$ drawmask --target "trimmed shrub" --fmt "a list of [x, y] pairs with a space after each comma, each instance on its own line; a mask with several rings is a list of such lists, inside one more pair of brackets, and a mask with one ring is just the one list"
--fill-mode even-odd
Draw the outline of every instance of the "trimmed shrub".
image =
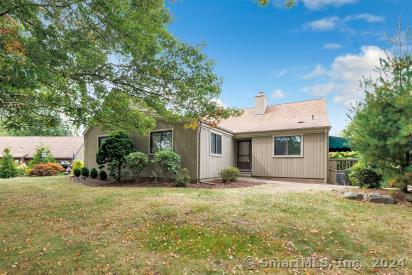
[[10, 152], [10, 149], [6, 148], [5, 147], [2, 158], [0, 160], [0, 178], [9, 178], [16, 177], [19, 175], [19, 171], [17, 167], [16, 163], [13, 157]]
[[220, 171], [219, 175], [222, 179], [224, 183], [229, 182], [231, 182], [236, 181], [239, 176], [240, 172], [240, 170], [236, 167], [230, 166], [232, 167], [229, 167]]
[[77, 169], [79, 169], [81, 172], [81, 170], [84, 166], [84, 162], [80, 160], [75, 160], [72, 164], [72, 172], [74, 175], [74, 170]]
[[73, 169], [73, 175], [76, 177], [80, 177], [81, 175], [81, 169], [77, 168]]
[[44, 163], [42, 164], [50, 163], [54, 163], [56, 162], [50, 149], [46, 146], [40, 146], [36, 148], [36, 151], [32, 159], [29, 163], [29, 167], [34, 167], [34, 165]]
[[99, 179], [104, 181], [105, 180], [107, 179], [107, 174], [105, 170], [100, 170], [99, 173]]
[[84, 166], [81, 170], [81, 175], [84, 177], [88, 177], [89, 175], [89, 169], [85, 167]]
[[34, 165], [31, 171], [31, 175], [38, 176], [47, 176], [56, 175], [60, 173], [65, 171], [65, 170], [60, 164], [56, 163], [40, 163]]
[[365, 162], [363, 161], [359, 161], [349, 169], [346, 172], [346, 174], [347, 178], [352, 185], [355, 185], [360, 187], [371, 188], [378, 188], [381, 186], [381, 182], [382, 178], [372, 167]]
[[180, 156], [176, 153], [168, 150], [157, 151], [152, 162], [159, 167], [163, 178], [169, 178], [173, 175], [176, 175], [180, 169], [180, 164], [181, 160]]
[[125, 175], [122, 171], [124, 167], [125, 161], [126, 156], [135, 151], [134, 146], [129, 136], [126, 132], [121, 131], [110, 135], [101, 146], [99, 150], [96, 155], [96, 161], [100, 168], [103, 168], [106, 164], [111, 177], [115, 178], [119, 183]]
[[144, 168], [148, 165], [149, 161], [148, 155], [144, 153], [140, 152], [133, 152], [126, 156], [126, 164], [134, 174], [134, 178], [139, 178], [140, 174]]
[[185, 187], [190, 181], [189, 170], [185, 168], [182, 168], [178, 173], [175, 182], [177, 186]]
[[92, 168], [90, 171], [90, 177], [94, 179], [96, 179], [98, 176], [98, 172], [96, 168]]

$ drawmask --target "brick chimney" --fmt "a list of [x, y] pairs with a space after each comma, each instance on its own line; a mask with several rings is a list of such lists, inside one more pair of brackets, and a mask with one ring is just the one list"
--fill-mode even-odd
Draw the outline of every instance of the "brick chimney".
[[257, 96], [255, 96], [255, 109], [256, 115], [261, 115], [265, 114], [267, 106], [267, 99], [264, 93], [263, 92], [259, 92]]

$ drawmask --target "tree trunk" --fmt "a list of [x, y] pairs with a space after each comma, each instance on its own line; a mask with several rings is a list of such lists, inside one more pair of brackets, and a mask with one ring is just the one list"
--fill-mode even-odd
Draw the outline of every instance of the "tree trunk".
[[410, 164], [410, 152], [408, 151], [406, 151], [404, 158], [404, 160], [402, 164], [400, 166], [401, 173], [403, 174], [403, 173], [406, 167], [407, 168]]

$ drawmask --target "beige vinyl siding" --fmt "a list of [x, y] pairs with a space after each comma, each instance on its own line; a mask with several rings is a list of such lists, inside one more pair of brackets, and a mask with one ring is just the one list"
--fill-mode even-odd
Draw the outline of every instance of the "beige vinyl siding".
[[[273, 135], [267, 136], [254, 136], [252, 139], [252, 173], [254, 176], [277, 177], [308, 178], [325, 178], [326, 173], [325, 164], [327, 159], [327, 155], [325, 143], [325, 133], [309, 133], [303, 134], [303, 157], [273, 157]], [[286, 135], [298, 135], [301, 133], [293, 133], [293, 132]]]
[[98, 136], [108, 135], [104, 132], [103, 132], [101, 128], [97, 127], [90, 127], [86, 132], [84, 136], [84, 158], [85, 166], [90, 169], [93, 168], [97, 168], [98, 166], [96, 162], [97, 144], [97, 140]]
[[[211, 129], [205, 126], [201, 126], [200, 131], [200, 178], [202, 179], [213, 178], [218, 177], [221, 170], [230, 166], [235, 166], [235, 142], [231, 134], [228, 133], [215, 128]], [[211, 132], [222, 134], [222, 156], [217, 156], [211, 155], [211, 144], [210, 140]]]
[[[189, 169], [190, 175], [192, 179], [198, 179], [197, 172], [197, 129], [186, 129], [182, 123], [167, 123], [163, 121], [157, 121], [157, 125], [153, 131], [162, 130], [173, 130], [173, 151], [180, 155], [182, 160], [182, 167]], [[97, 167], [96, 158], [98, 136], [107, 135], [107, 134], [97, 127], [91, 127], [85, 135], [85, 163], [88, 168]], [[141, 136], [137, 134], [131, 135], [132, 141], [137, 151], [143, 152], [149, 155], [149, 135]], [[141, 174], [142, 177], [150, 177], [152, 174], [152, 167], [148, 166]]]

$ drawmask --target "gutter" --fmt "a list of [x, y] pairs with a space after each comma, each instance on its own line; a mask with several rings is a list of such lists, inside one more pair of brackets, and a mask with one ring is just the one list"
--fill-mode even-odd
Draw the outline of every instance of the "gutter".
[[281, 129], [268, 130], [260, 131], [239, 132], [236, 132], [234, 135], [235, 138], [239, 136], [240, 135], [251, 135], [268, 134], [282, 132], [301, 131], [307, 131], [316, 130], [321, 131], [325, 129], [329, 129], [332, 127], [330, 126], [324, 126], [322, 127], [315, 127], [299, 128]]

